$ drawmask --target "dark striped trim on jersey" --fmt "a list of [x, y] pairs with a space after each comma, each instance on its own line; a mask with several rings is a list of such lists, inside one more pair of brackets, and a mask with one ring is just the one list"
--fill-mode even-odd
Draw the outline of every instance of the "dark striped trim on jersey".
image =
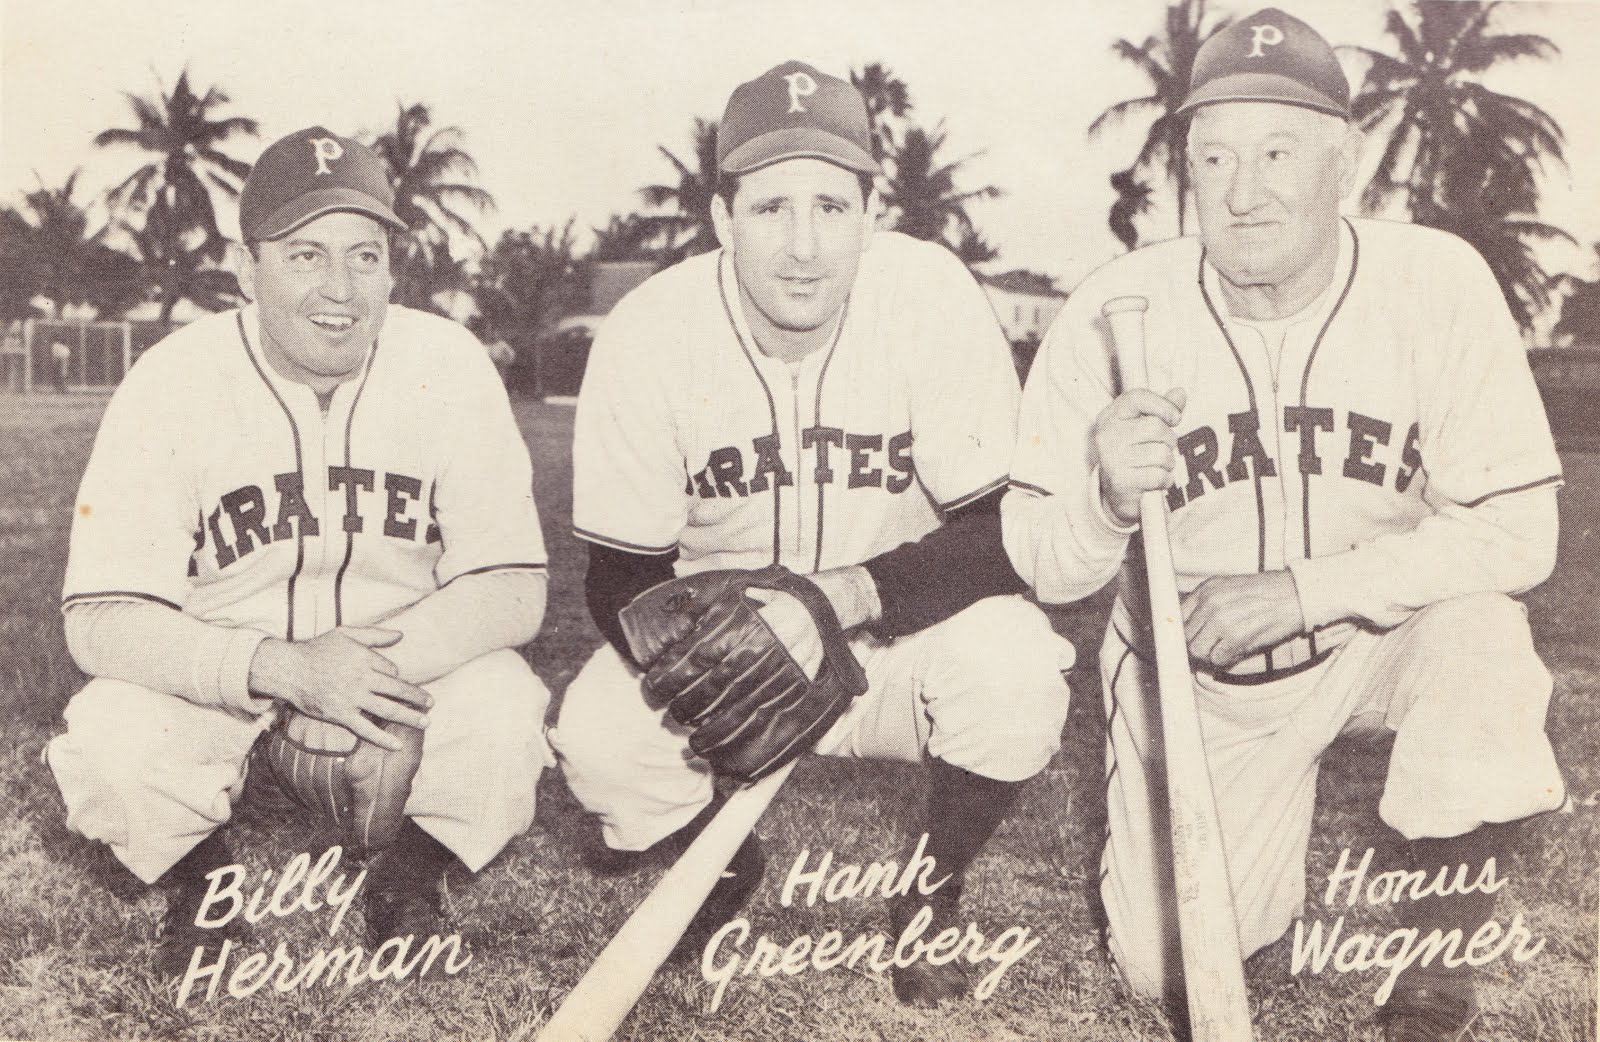
[[[352, 466], [352, 433], [355, 414], [382, 345], [381, 334], [368, 355], [365, 369], [354, 393], [348, 410], [344, 436], [344, 466], [349, 470]], [[345, 554], [334, 579], [335, 625], [342, 626], [342, 582], [353, 557], [355, 533], [347, 531]]]
[[[781, 443], [774, 399], [771, 391], [739, 329], [728, 298], [723, 273], [724, 252], [719, 252], [716, 264], [717, 290], [730, 328], [766, 397], [771, 421], [771, 436]], [[773, 525], [773, 565], [781, 562], [781, 482], [775, 479], [772, 483]]]
[[[939, 504], [939, 510], [944, 513], [957, 510], [995, 491], [1012, 483], [1007, 476], [1003, 475], [974, 491], [943, 504]], [[1031, 489], [1031, 486], [1023, 486]]]
[[574, 535], [580, 539], [615, 549], [629, 552], [654, 556], [666, 555], [677, 550], [679, 545], [675, 542], [665, 546], [654, 547], [637, 544], [604, 535], [574, 526], [572, 530]]
[[1014, 478], [1009, 478], [1007, 483], [1009, 487], [1033, 494], [1043, 497], [1054, 496], [1053, 492], [1040, 486], [1027, 483]]
[[[1354, 226], [1345, 218], [1344, 223], [1349, 230], [1352, 240], [1352, 251], [1350, 271], [1338, 298], [1319, 331], [1307, 360], [1301, 381], [1300, 406], [1305, 409], [1308, 399], [1309, 379], [1322, 342], [1335, 317], [1340, 313], [1353, 285], [1359, 265], [1360, 245]], [[1302, 512], [1304, 557], [1311, 558], [1310, 476], [1302, 471]], [[1313, 662], [1318, 656], [1316, 632], [1314, 628], [1307, 633]]]
[[62, 609], [80, 603], [95, 601], [136, 600], [154, 603], [181, 612], [182, 608], [177, 604], [165, 598], [138, 591], [112, 590], [74, 594], [64, 597], [61, 603]]
[[[838, 318], [838, 323], [818, 376], [814, 405], [814, 427], [821, 427], [820, 413], [823, 387], [829, 367], [842, 336], [849, 314], [849, 296], [847, 296]], [[817, 519], [815, 556], [812, 572], [820, 571], [824, 530], [825, 498], [825, 486], [820, 482], [814, 482], [817, 489]], [[796, 445], [796, 458], [798, 462], [801, 446]]]
[[1558, 473], [1519, 485], [1494, 491], [1487, 493], [1461, 505], [1466, 508], [1474, 508], [1488, 501], [1499, 497], [1518, 493], [1552, 485], [1560, 485], [1564, 483], [1564, 476]]
[[[245, 353], [261, 380], [278, 404], [289, 424], [294, 444], [296, 473], [300, 475], [303, 489], [306, 481], [304, 469], [300, 433], [293, 415], [283, 398], [267, 376], [251, 345], [247, 335], [242, 310], [236, 313], [236, 324], [240, 340]], [[285, 640], [294, 641], [295, 595], [297, 582], [303, 570], [304, 558], [304, 533], [300, 519], [295, 521], [296, 537], [296, 559], [294, 569], [286, 584], [286, 613]]]
[[[1251, 378], [1234, 341], [1206, 287], [1205, 274], [1208, 251], [1202, 246], [1197, 273], [1197, 284], [1204, 302], [1215, 324], [1229, 347], [1246, 388], [1250, 410], [1256, 417], [1258, 432], [1262, 426], [1262, 419]], [[1262, 479], [1257, 462], [1252, 462], [1251, 467], [1258, 517], [1258, 574], [1265, 572], [1265, 553], [1266, 527]], [[1266, 653], [1266, 666], [1271, 669], [1271, 651]], [[1278, 417], [1273, 416], [1271, 425], [1275, 432]]]
[[547, 572], [549, 566], [545, 563], [523, 562], [514, 562], [481, 566], [460, 573], [454, 576], [441, 585], [441, 589], [464, 577], [490, 573], [500, 571], [518, 571]]

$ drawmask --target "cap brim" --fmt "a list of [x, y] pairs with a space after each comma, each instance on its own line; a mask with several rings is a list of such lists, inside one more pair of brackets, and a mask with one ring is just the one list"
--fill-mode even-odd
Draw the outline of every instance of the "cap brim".
[[743, 174], [779, 161], [796, 158], [817, 158], [861, 173], [876, 174], [882, 172], [879, 164], [865, 151], [847, 139], [810, 127], [793, 127], [761, 134], [741, 144], [724, 157], [719, 166], [721, 173]]
[[273, 213], [252, 233], [245, 233], [249, 239], [268, 240], [279, 238], [315, 219], [328, 213], [344, 211], [362, 213], [398, 231], [404, 231], [407, 226], [380, 200], [368, 194], [346, 187], [321, 189], [303, 194]]
[[1253, 72], [1222, 76], [1208, 82], [1191, 92], [1176, 112], [1181, 115], [1205, 105], [1227, 102], [1262, 102], [1288, 104], [1308, 108], [1343, 118], [1349, 118], [1348, 106], [1331, 97], [1295, 80], [1276, 74]]

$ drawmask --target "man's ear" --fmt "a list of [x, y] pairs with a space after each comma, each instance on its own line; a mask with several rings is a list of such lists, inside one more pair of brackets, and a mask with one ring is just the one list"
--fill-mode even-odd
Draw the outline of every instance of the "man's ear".
[[245, 297], [253, 302], [256, 300], [256, 261], [246, 244], [234, 243], [232, 247], [234, 255], [234, 263], [240, 288]]
[[720, 194], [714, 196], [710, 206], [714, 230], [720, 245], [725, 249], [732, 250], [733, 242], [732, 216], [723, 197]]
[[883, 214], [884, 207], [880, 193], [875, 187], [868, 195], [864, 203], [864, 210], [865, 234], [863, 240], [863, 252], [867, 249], [873, 235], [878, 227], [878, 223]]
[[1340, 144], [1339, 186], [1341, 199], [1348, 197], [1354, 189], [1361, 161], [1364, 144], [1364, 136], [1361, 130], [1352, 124], [1347, 130]]

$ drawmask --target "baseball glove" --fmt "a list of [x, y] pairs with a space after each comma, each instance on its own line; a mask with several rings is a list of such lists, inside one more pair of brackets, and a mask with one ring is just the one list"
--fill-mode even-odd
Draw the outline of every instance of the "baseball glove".
[[378, 721], [380, 727], [403, 742], [401, 750], [391, 752], [359, 738], [346, 729], [285, 707], [275, 724], [262, 734], [252, 751], [250, 771], [252, 785], [267, 799], [290, 804], [332, 823], [341, 831], [343, 845], [352, 852], [368, 853], [380, 850], [392, 842], [404, 820], [403, 813], [422, 754], [423, 731], [390, 721]]
[[[720, 774], [744, 783], [760, 780], [811, 748], [867, 687], [866, 676], [852, 654], [832, 606], [813, 582], [776, 565], [756, 571], [716, 570], [670, 580], [642, 593], [619, 613], [625, 636], [636, 660], [647, 669], [643, 684], [652, 706], [665, 706], [674, 720], [692, 729], [689, 746]], [[753, 587], [791, 594], [806, 608], [821, 638], [824, 658], [815, 678], [810, 678], [744, 593]]]

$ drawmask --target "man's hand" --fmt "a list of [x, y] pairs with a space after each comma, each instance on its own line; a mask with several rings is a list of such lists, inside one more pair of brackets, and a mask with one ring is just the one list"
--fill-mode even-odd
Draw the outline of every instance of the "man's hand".
[[1185, 631], [1191, 659], [1225, 670], [1250, 657], [1304, 631], [1305, 625], [1292, 572], [1281, 570], [1258, 574], [1211, 577], [1182, 599]]
[[1176, 387], [1163, 396], [1144, 389], [1131, 389], [1115, 399], [1099, 414], [1090, 433], [1092, 450], [1100, 469], [1100, 495], [1112, 517], [1123, 526], [1136, 525], [1140, 518], [1139, 501], [1144, 492], [1165, 490], [1169, 486], [1175, 461], [1175, 429], [1186, 403], [1186, 391]]
[[392, 752], [403, 744], [374, 723], [368, 716], [421, 728], [427, 727], [428, 717], [421, 711], [431, 708], [432, 700], [426, 691], [399, 678], [394, 664], [373, 649], [394, 645], [401, 637], [400, 631], [371, 627], [341, 627], [304, 642], [287, 642], [269, 638], [260, 644], [250, 667], [249, 682], [250, 691], [284, 700], [305, 714], [341, 726], [368, 741]]
[[[745, 595], [762, 606], [759, 613], [810, 679], [815, 677], [824, 659], [822, 640], [812, 616], [796, 597], [788, 593], [752, 587]], [[828, 600], [840, 621], [840, 628], [846, 631], [876, 620], [881, 614], [881, 606], [871, 574], [862, 566], [847, 566], [816, 573], [810, 577]]]

